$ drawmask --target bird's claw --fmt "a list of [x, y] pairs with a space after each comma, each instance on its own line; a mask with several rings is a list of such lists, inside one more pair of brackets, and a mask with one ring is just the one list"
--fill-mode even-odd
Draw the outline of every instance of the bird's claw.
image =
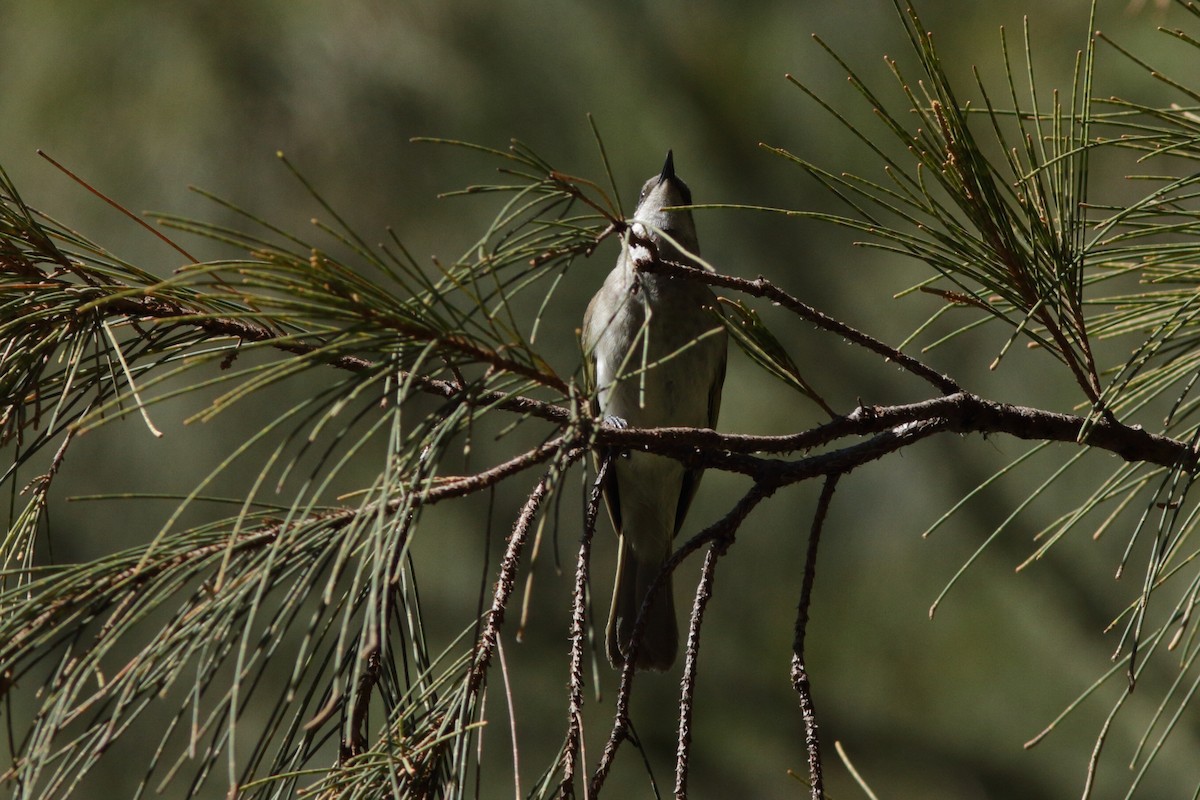
[[[624, 430], [630, 427], [628, 422], [623, 418], [613, 415], [606, 415], [603, 419], [603, 426], [619, 430]], [[617, 457], [628, 458], [629, 454], [628, 450], [619, 450], [614, 447], [608, 448], [610, 456]]]

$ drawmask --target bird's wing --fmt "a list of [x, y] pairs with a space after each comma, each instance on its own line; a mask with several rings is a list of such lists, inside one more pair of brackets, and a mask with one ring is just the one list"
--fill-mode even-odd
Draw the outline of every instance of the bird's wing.
[[719, 414], [722, 396], [722, 389], [726, 374], [727, 362], [727, 349], [721, 356], [716, 372], [714, 381], [709, 391], [708, 416], [708, 424], [709, 428], [715, 429]]
[[[588, 305], [584, 316], [581, 342], [584, 350], [584, 381], [585, 389], [591, 396], [590, 409], [594, 420], [599, 418], [601, 414], [597, 389], [596, 373], [593, 350], [597, 343], [592, 338], [591, 318], [600, 295], [596, 295]], [[610, 467], [603, 486], [605, 504], [616, 533], [620, 535], [622, 528], [619, 494], [616, 470]], [[601, 454], [597, 452], [593, 455], [597, 471], [600, 466]]]
[[[702, 467], [685, 471], [675, 517], [675, 535], [680, 530], [692, 501], [697, 491], [703, 472]], [[725, 377], [727, 361], [727, 353], [723, 353], [714, 376], [714, 380], [709, 390], [708, 405], [708, 428], [715, 428], [720, 408], [723, 384]]]

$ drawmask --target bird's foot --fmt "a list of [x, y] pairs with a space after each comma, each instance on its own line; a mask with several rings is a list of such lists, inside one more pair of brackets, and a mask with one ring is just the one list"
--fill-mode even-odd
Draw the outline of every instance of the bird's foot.
[[619, 429], [626, 429], [630, 427], [627, 421], [624, 419], [615, 415], [606, 415], [603, 420], [603, 424], [606, 426]]
[[[606, 415], [603, 420], [603, 426], [621, 430], [627, 429], [630, 427], [628, 422], [623, 418], [613, 415]], [[621, 450], [614, 447], [609, 447], [607, 455], [610, 457], [619, 457], [628, 458], [630, 453], [626, 450]]]

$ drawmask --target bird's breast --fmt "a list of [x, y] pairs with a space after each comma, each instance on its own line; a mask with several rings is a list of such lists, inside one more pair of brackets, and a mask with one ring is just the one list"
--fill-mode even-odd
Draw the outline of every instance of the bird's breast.
[[684, 426], [708, 427], [709, 394], [725, 350], [725, 334], [711, 309], [716, 299], [705, 287], [643, 274], [637, 293], [630, 291], [632, 280], [616, 286], [606, 285], [611, 303], [600, 305], [611, 309], [608, 319], [597, 319], [595, 310], [589, 323], [596, 329], [590, 332], [602, 413], [617, 416], [636, 427]]

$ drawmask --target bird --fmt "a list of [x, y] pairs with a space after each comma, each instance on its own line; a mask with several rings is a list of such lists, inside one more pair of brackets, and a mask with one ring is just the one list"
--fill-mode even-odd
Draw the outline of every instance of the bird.
[[[672, 151], [668, 151], [662, 171], [644, 183], [633, 218], [623, 234], [618, 261], [586, 308], [581, 336], [593, 395], [593, 413], [612, 426], [645, 428], [675, 426], [712, 428], [716, 426], [727, 362], [727, 335], [713, 291], [705, 283], [637, 269], [639, 265], [655, 258], [696, 265], [699, 248], [688, 186], [676, 175]], [[687, 468], [674, 458], [635, 450], [611, 459], [603, 490], [606, 506], [618, 538], [617, 569], [606, 633], [606, 653], [612, 666], [623, 669], [631, 653], [634, 626], [646, 596], [667, 559], [699, 485], [703, 469]], [[650, 603], [634, 660], [634, 669], [665, 671], [674, 663], [678, 649], [678, 630], [669, 574]]]

